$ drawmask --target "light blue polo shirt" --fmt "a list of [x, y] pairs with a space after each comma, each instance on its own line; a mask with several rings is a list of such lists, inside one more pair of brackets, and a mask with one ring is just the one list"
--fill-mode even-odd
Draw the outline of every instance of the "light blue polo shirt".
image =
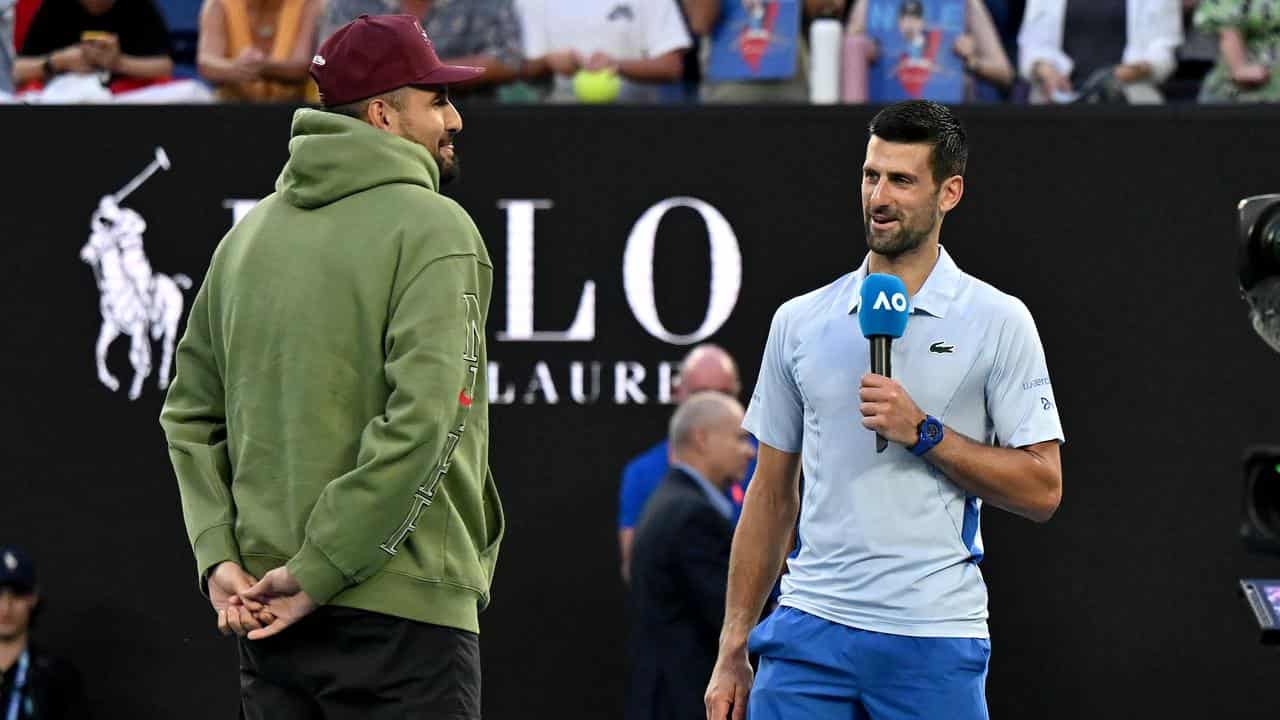
[[[860, 331], [857, 316], [860, 286], [868, 271], [866, 259], [860, 268], [827, 286], [783, 303], [773, 319], [757, 384], [743, 425], [762, 442], [787, 453], [801, 453], [805, 480], [799, 526], [801, 549], [783, 580], [781, 603], [842, 625], [880, 632], [920, 637], [988, 637], [987, 591], [977, 563], [984, 553], [979, 522], [981, 501], [962, 490], [926, 461], [893, 442], [883, 454], [876, 454], [874, 433], [863, 427], [859, 399], [860, 377], [869, 370], [869, 344]], [[943, 248], [937, 263], [911, 304], [911, 314], [904, 336], [892, 343], [892, 372], [923, 411], [938, 418], [951, 430], [984, 443], [1014, 448], [1064, 438], [1040, 338], [1028, 309], [1020, 301], [961, 271]]]

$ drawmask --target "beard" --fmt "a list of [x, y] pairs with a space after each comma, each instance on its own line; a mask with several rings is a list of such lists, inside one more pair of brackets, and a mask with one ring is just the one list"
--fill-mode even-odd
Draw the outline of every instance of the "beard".
[[877, 254], [891, 258], [895, 258], [913, 251], [920, 247], [933, 231], [938, 223], [940, 213], [935, 206], [930, 206], [929, 217], [913, 223], [909, 218], [899, 214], [897, 218], [899, 225], [895, 231], [877, 233], [872, 230], [870, 212], [864, 212], [864, 229], [868, 247]]
[[438, 146], [434, 147], [418, 135], [415, 127], [406, 123], [399, 134], [402, 138], [419, 145], [428, 151], [435, 162], [439, 171], [439, 179], [442, 186], [457, 180], [460, 176], [461, 171], [456, 149], [454, 151], [453, 159], [449, 160], [445, 159]]
[[461, 174], [460, 162], [455, 151], [454, 159], [447, 161], [442, 158], [436, 158], [440, 171], [440, 181], [442, 185], [448, 184], [459, 179]]

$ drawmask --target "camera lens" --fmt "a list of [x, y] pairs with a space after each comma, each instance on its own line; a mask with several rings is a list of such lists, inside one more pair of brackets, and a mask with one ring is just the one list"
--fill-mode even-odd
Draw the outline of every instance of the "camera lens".
[[1265, 258], [1274, 263], [1280, 264], [1280, 206], [1270, 208], [1259, 220], [1255, 237], [1255, 243], [1260, 256]]
[[1269, 454], [1269, 456], [1255, 457], [1248, 465], [1246, 470], [1245, 519], [1248, 528], [1247, 532], [1257, 541], [1270, 545], [1280, 544], [1280, 455]]

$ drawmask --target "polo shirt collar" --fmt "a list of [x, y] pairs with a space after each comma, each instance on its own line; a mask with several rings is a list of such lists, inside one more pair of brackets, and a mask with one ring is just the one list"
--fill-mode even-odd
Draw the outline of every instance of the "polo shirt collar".
[[[910, 298], [910, 312], [920, 311], [939, 318], [945, 317], [951, 303], [958, 293], [963, 273], [943, 246], [939, 246], [939, 257], [925, 282], [917, 293]], [[853, 276], [851, 286], [851, 296], [848, 313], [857, 312], [860, 302], [860, 288], [868, 273], [869, 253]]]

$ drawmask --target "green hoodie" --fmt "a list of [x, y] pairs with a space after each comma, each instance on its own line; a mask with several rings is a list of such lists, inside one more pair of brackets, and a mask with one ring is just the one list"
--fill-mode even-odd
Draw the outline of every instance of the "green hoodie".
[[255, 207], [219, 244], [194, 304], [177, 355], [177, 372], [160, 418], [179, 485], [186, 526], [200, 577], [221, 561], [236, 561], [255, 577], [286, 564], [312, 600], [478, 632], [477, 613], [486, 606], [504, 520], [489, 467], [485, 329], [492, 282], [492, 264], [475, 224], [460, 206], [437, 192], [440, 171], [425, 148], [342, 115], [303, 109], [294, 115], [289, 159], [272, 194]]

